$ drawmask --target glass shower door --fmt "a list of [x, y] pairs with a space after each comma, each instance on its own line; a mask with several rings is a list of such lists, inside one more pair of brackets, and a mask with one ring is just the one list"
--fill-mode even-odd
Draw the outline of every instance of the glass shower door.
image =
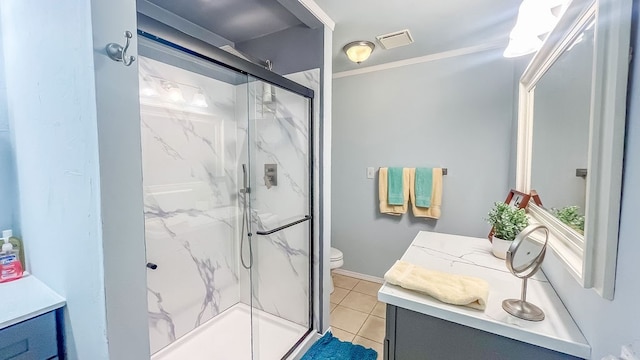
[[310, 124], [310, 99], [249, 76], [249, 123], [248, 140], [251, 187], [251, 205], [252, 239], [254, 263], [250, 273], [251, 293], [253, 359], [262, 360], [281, 359], [307, 332], [311, 325], [310, 303], [311, 295], [311, 221]]

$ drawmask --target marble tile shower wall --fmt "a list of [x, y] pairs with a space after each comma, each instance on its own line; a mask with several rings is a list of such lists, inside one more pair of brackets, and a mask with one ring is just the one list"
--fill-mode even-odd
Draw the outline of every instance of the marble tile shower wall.
[[[158, 265], [157, 269], [148, 271], [148, 294], [151, 352], [153, 353], [240, 301], [237, 239], [239, 232], [238, 220], [237, 173], [238, 160], [236, 148], [238, 131], [236, 101], [237, 87], [150, 59], [140, 57], [141, 113], [146, 242], [147, 246], [147, 260]], [[190, 105], [200, 88], [209, 107]], [[181, 85], [181, 97], [162, 84], [162, 79]]]

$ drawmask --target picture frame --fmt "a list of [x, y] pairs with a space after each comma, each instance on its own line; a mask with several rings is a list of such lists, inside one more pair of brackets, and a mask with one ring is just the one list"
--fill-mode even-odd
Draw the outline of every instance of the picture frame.
[[[514, 189], [511, 189], [506, 198], [504, 202], [509, 205], [516, 208], [521, 209], [526, 208], [528, 204], [532, 197], [532, 192], [536, 195], [539, 202], [539, 197], [537, 192], [533, 191], [529, 194], [523, 193]], [[495, 231], [493, 227], [492, 227], [488, 235], [489, 242], [492, 242], [492, 238]]]
[[533, 201], [537, 206], [542, 207], [543, 207], [543, 205], [539, 195], [536, 190], [531, 190], [530, 193], [530, 201]]
[[519, 209], [526, 208], [531, 198], [531, 194], [527, 194], [511, 189], [505, 201], [505, 203], [511, 206]]

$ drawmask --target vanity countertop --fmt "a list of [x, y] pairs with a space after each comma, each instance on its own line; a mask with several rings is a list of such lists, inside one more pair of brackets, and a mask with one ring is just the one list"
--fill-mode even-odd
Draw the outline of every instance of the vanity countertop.
[[528, 280], [527, 300], [544, 310], [546, 317], [542, 322], [530, 322], [511, 316], [502, 309], [502, 300], [510, 298], [519, 299], [522, 281], [510, 273], [504, 261], [491, 255], [491, 245], [487, 238], [477, 238], [420, 231], [403, 256], [403, 260], [428, 269], [455, 274], [473, 276], [484, 279], [489, 283], [490, 289], [486, 310], [484, 312], [465, 307], [443, 303], [427, 295], [405, 289], [385, 282], [378, 292], [378, 299], [386, 303], [445, 320], [524, 342], [582, 358], [590, 358], [591, 348], [541, 270]]
[[0, 283], [0, 298], [2, 301], [0, 315], [0, 330], [23, 321], [43, 314], [62, 307], [66, 304], [65, 299], [52, 290], [34, 276], [26, 273], [24, 277], [20, 279], [4, 283]]

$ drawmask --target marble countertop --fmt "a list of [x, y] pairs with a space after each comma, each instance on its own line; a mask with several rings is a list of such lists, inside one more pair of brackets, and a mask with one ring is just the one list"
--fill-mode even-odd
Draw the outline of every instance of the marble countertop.
[[65, 299], [52, 290], [34, 276], [25, 273], [24, 277], [17, 280], [4, 283], [0, 283], [0, 299], [2, 299], [2, 311], [0, 311], [0, 329], [2, 329], [59, 308], [63, 307], [66, 303]]
[[590, 358], [591, 348], [541, 270], [528, 281], [527, 300], [544, 310], [546, 317], [542, 322], [529, 322], [510, 315], [502, 309], [502, 300], [510, 298], [519, 299], [522, 281], [510, 273], [504, 261], [491, 255], [491, 243], [485, 238], [477, 238], [420, 231], [403, 256], [403, 260], [428, 269], [455, 274], [474, 276], [486, 280], [491, 287], [485, 312], [465, 307], [443, 303], [429, 296], [386, 283], [379, 290], [378, 299], [383, 302], [431, 316], [524, 342], [583, 358]]

